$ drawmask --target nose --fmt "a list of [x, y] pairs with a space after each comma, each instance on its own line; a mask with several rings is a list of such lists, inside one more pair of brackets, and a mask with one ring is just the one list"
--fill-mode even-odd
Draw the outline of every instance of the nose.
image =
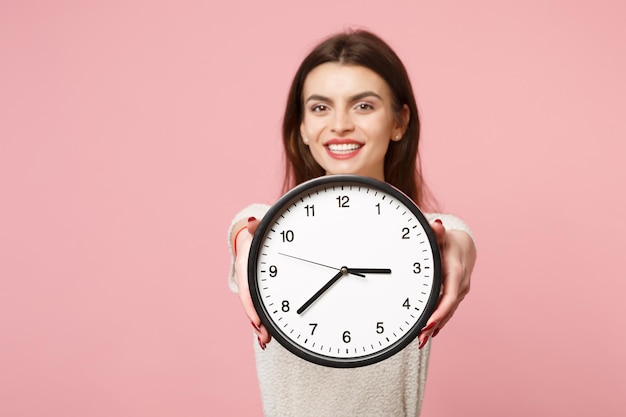
[[333, 116], [332, 124], [331, 127], [331, 131], [337, 134], [341, 134], [352, 131], [354, 129], [354, 125], [348, 112], [346, 111], [336, 111]]

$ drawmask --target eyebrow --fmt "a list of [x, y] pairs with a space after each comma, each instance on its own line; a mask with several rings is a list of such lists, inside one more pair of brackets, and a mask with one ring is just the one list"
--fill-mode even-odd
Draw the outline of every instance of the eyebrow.
[[[378, 94], [372, 91], [364, 91], [366, 92], [359, 93], [348, 98], [350, 102], [357, 101], [367, 97], [375, 97], [380, 100], [383, 101], [382, 97]], [[305, 99], [305, 103], [311, 101], [325, 101], [329, 102], [332, 101], [330, 98], [320, 95], [314, 94]]]

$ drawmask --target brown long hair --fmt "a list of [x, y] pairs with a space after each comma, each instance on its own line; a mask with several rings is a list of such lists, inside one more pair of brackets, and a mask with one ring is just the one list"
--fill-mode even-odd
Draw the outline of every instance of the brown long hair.
[[300, 131], [304, 107], [302, 93], [305, 80], [309, 73], [319, 65], [329, 62], [367, 67], [383, 78], [390, 88], [395, 112], [399, 114], [404, 105], [408, 105], [410, 118], [402, 140], [390, 142], [384, 161], [384, 173], [385, 181], [400, 189], [421, 207], [432, 199], [425, 186], [421, 172], [418, 149], [420, 125], [415, 97], [406, 69], [397, 55], [382, 39], [370, 32], [363, 30], [355, 30], [337, 34], [326, 39], [311, 51], [301, 64], [295, 75], [289, 92], [283, 122], [282, 133], [286, 160], [283, 187], [285, 192], [294, 186], [311, 179], [324, 175], [325, 171], [314, 159], [307, 146], [303, 143]]

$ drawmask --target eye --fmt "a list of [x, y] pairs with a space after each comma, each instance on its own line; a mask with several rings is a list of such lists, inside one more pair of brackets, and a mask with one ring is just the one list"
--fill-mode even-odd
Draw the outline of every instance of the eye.
[[328, 110], [328, 108], [326, 105], [322, 104], [316, 104], [311, 107], [311, 111], [314, 112], [322, 112]]
[[373, 110], [374, 108], [371, 104], [367, 103], [358, 103], [356, 107], [356, 109], [360, 111], [364, 111]]

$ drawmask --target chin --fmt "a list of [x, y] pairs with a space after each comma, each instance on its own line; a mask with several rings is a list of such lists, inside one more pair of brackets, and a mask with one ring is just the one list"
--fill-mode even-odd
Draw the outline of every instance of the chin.
[[346, 168], [335, 168], [333, 169], [326, 169], [326, 175], [362, 175], [359, 170], [352, 169]]
[[355, 175], [372, 178], [384, 181], [384, 174], [377, 175], [374, 173], [367, 171], [358, 170], [350, 169], [335, 169], [331, 170], [326, 170], [326, 175]]

